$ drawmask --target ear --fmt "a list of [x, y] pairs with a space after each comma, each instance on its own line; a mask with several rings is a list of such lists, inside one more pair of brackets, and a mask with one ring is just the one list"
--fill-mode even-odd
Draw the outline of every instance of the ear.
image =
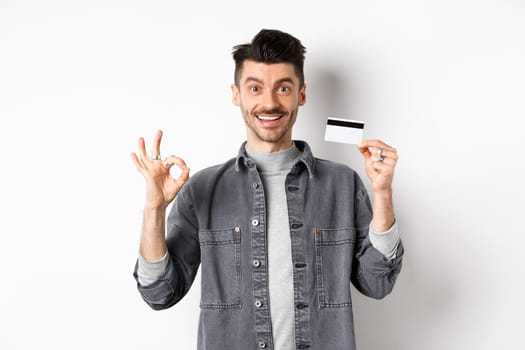
[[232, 97], [232, 103], [237, 106], [240, 106], [240, 93], [238, 87], [234, 84], [231, 85]]
[[299, 106], [303, 106], [306, 102], [306, 83], [305, 85], [304, 83], [299, 92]]

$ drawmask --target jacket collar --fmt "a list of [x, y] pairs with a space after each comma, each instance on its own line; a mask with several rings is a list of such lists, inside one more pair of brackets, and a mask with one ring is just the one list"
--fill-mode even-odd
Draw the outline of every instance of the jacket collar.
[[[304, 141], [298, 140], [294, 140], [294, 143], [301, 153], [297, 162], [293, 167], [292, 171], [299, 171], [298, 167], [302, 165], [306, 167], [309, 173], [311, 179], [314, 175], [314, 166], [315, 160], [308, 144]], [[238, 172], [243, 167], [249, 168], [255, 166], [255, 162], [249, 156], [246, 151], [246, 140], [241, 146], [238, 154], [236, 158], [235, 166], [235, 170]]]

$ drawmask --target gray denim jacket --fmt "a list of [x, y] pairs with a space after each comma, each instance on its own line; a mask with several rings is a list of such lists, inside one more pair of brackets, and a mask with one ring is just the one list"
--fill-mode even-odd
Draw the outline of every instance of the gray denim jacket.
[[[247, 155], [243, 144], [237, 157], [223, 164], [200, 171], [191, 177], [177, 196], [167, 221], [167, 244], [170, 260], [166, 273], [159, 280], [148, 286], [137, 285], [143, 298], [154, 310], [164, 309], [176, 304], [188, 291], [201, 265], [201, 310], [198, 338], [198, 350], [242, 350], [273, 349], [268, 285], [266, 216], [264, 191], [261, 179], [254, 163]], [[388, 260], [370, 244], [368, 234], [372, 213], [369, 199], [365, 187], [357, 174], [347, 166], [313, 157], [309, 147], [304, 141], [294, 141], [303, 154], [286, 178], [286, 188], [292, 250], [295, 304], [295, 342], [298, 349], [325, 350], [355, 350], [355, 344], [350, 287], [351, 283], [362, 293], [373, 298], [384, 298], [392, 289], [402, 264], [403, 244], [399, 244], [395, 259]]]

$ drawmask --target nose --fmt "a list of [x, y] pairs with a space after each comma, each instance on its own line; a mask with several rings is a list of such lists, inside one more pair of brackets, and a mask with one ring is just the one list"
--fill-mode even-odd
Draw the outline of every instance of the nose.
[[267, 90], [262, 94], [262, 98], [261, 103], [263, 108], [267, 110], [271, 110], [276, 108], [279, 106], [279, 102], [277, 97], [274, 91], [272, 90]]

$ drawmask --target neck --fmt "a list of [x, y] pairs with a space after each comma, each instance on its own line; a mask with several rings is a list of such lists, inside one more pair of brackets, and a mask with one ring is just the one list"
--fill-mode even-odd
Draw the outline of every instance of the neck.
[[248, 132], [247, 139], [247, 148], [248, 148], [257, 152], [264, 153], [272, 153], [287, 150], [293, 145], [293, 141], [290, 132], [279, 140], [274, 142], [265, 141], [255, 137]]
[[269, 142], [262, 142], [258, 143], [249, 141], [246, 143], [246, 147], [257, 152], [264, 153], [271, 153], [283, 151], [289, 149], [293, 144], [292, 140], [288, 141], [290, 142], [277, 143]]

